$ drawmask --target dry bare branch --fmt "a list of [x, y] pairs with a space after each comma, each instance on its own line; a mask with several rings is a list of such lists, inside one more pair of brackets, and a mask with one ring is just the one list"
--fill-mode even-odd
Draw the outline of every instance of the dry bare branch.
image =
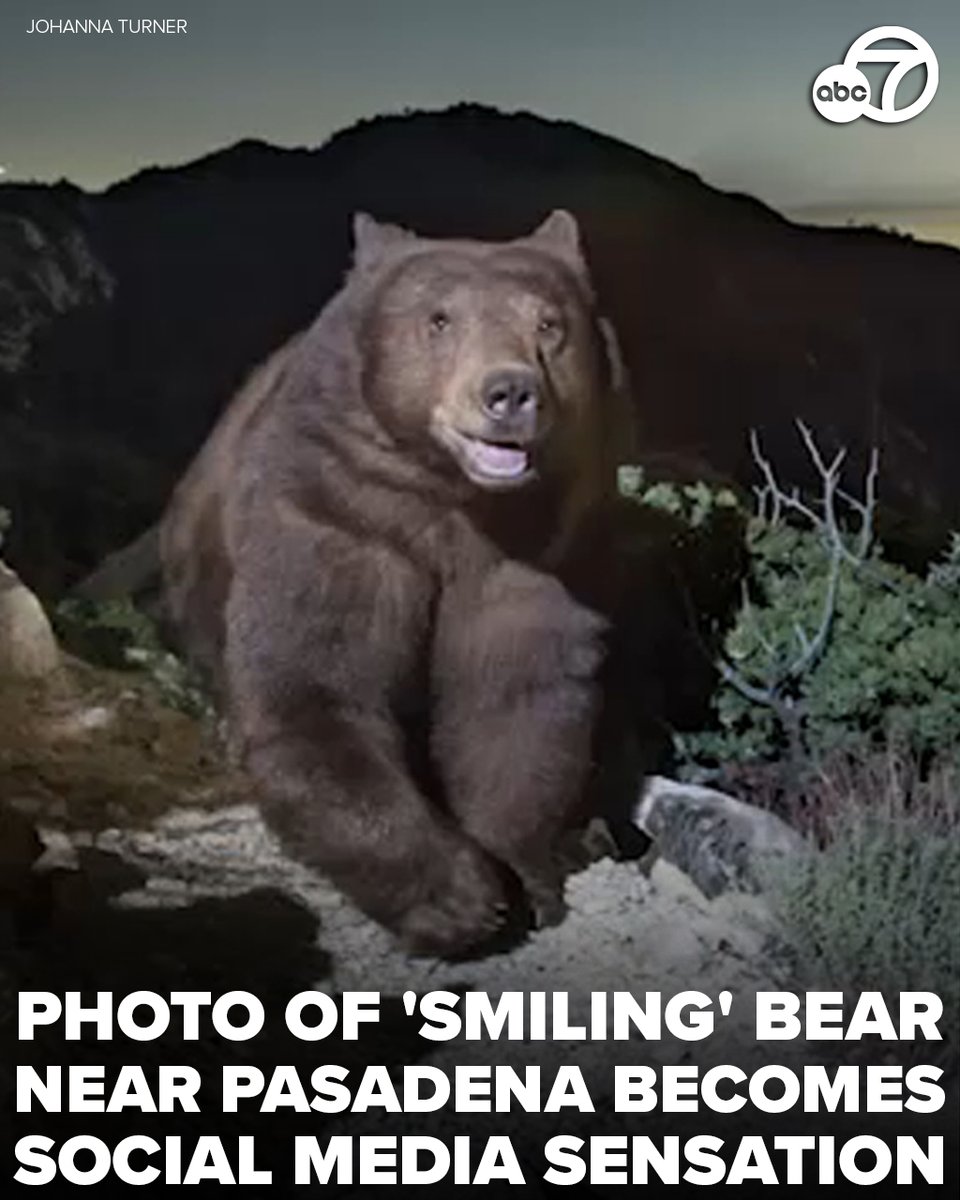
[[[794, 709], [785, 689], [811, 669], [826, 649], [835, 618], [842, 567], [844, 563], [861, 568], [872, 546], [879, 459], [877, 449], [872, 450], [864, 486], [864, 497], [861, 501], [840, 488], [841, 474], [846, 458], [846, 449], [840, 449], [829, 462], [824, 457], [809, 426], [799, 418], [796, 424], [808, 454], [821, 480], [821, 494], [815, 504], [805, 501], [797, 488], [787, 493], [780, 485], [770, 462], [763, 453], [756, 429], [750, 432], [751, 451], [763, 481], [753, 489], [757, 500], [757, 517], [766, 524], [776, 525], [787, 511], [800, 517], [823, 538], [829, 560], [819, 619], [814, 632], [809, 632], [798, 622], [792, 627], [800, 650], [792, 661], [777, 670], [772, 682], [763, 685], [750, 679], [727, 659], [721, 659], [717, 665], [723, 679], [748, 700], [771, 707], [784, 717]], [[763, 634], [744, 588], [744, 612], [760, 645], [770, 660], [772, 669], [776, 669], [777, 650]], [[851, 549], [843, 530], [837, 502], [843, 504], [859, 516], [859, 528], [855, 537], [855, 549]]]

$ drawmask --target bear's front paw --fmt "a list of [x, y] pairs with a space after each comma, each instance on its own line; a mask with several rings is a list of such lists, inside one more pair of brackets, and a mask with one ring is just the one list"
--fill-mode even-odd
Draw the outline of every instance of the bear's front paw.
[[473, 844], [464, 843], [451, 853], [435, 859], [430, 869], [431, 878], [424, 881], [425, 896], [405, 913], [396, 927], [405, 948], [412, 953], [442, 957], [460, 957], [492, 947], [493, 940], [509, 937], [515, 925], [521, 894], [518, 881], [512, 878], [510, 871]]

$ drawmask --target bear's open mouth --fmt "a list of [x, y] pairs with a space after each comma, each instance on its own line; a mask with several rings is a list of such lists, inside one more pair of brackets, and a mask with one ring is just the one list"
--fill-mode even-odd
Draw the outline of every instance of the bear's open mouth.
[[443, 431], [444, 439], [454, 452], [466, 474], [477, 482], [486, 483], [513, 484], [526, 480], [533, 472], [530, 448], [514, 441], [495, 442], [446, 427]]
[[526, 472], [529, 466], [529, 454], [526, 449], [515, 443], [496, 443], [474, 438], [464, 438], [464, 448], [473, 465], [479, 468], [482, 473], [493, 477], [514, 479]]

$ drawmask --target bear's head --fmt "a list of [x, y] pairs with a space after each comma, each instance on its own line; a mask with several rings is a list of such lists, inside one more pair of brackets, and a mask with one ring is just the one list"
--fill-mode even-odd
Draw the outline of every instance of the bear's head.
[[358, 292], [363, 396], [379, 421], [400, 443], [444, 471], [455, 473], [488, 492], [515, 489], [576, 468], [596, 457], [606, 427], [617, 419], [615, 395], [620, 388], [621, 374], [613, 333], [598, 315], [574, 217], [558, 209], [527, 237], [507, 242], [426, 239], [360, 213], [354, 220], [355, 255], [352, 285]]

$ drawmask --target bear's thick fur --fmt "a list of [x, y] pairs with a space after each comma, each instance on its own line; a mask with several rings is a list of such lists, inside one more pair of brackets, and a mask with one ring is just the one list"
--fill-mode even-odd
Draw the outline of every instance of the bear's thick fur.
[[541, 907], [558, 884], [553, 853], [564, 830], [582, 817], [599, 707], [613, 571], [605, 532], [626, 413], [613, 335], [597, 313], [574, 217], [558, 210], [530, 236], [507, 243], [429, 240], [358, 215], [353, 271], [314, 324], [259, 369], [232, 404], [179, 487], [162, 524], [161, 546], [169, 607], [192, 652], [219, 683], [234, 749], [255, 779], [266, 815], [292, 854], [326, 874], [367, 913], [398, 933], [410, 950], [449, 955], [484, 945], [525, 901]]

